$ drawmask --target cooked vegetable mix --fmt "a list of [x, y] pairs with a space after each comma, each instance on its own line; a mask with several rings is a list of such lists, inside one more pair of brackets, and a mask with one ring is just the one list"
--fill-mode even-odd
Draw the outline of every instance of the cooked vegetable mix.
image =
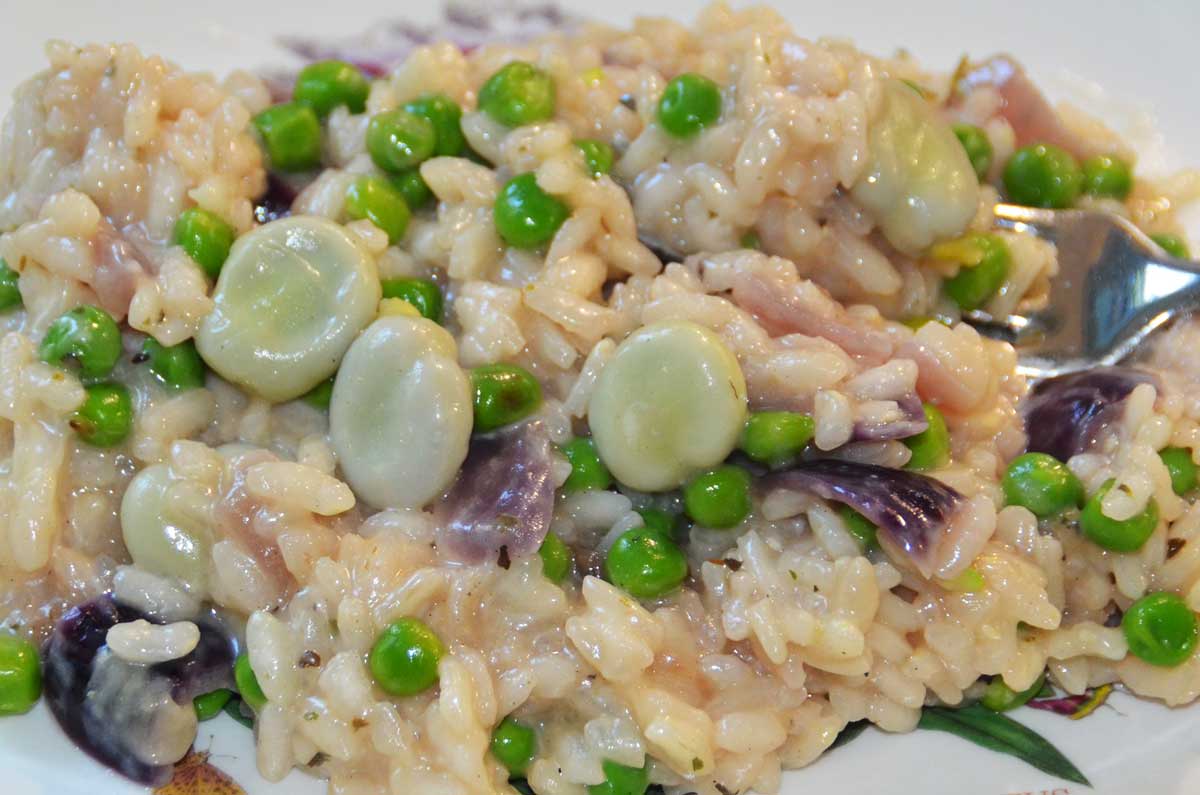
[[120, 384], [100, 383], [86, 386], [86, 398], [70, 420], [71, 427], [84, 442], [97, 447], [111, 447], [119, 444], [128, 436], [133, 424], [133, 411], [132, 400], [128, 390]]
[[1044, 453], [1027, 453], [1015, 459], [1009, 464], [1002, 481], [1006, 502], [1027, 508], [1039, 517], [1044, 518], [1081, 505], [1084, 497], [1083, 485], [1074, 474], [1060, 461]]
[[[1147, 249], [1185, 258], [1187, 177], [1140, 178], [1145, 157], [1095, 120], [1052, 104], [1011, 56], [961, 60], [951, 76], [927, 71], [908, 54], [874, 58], [761, 10], [715, 7], [690, 24], [576, 25], [552, 8], [447, 12], [454, 40], [406, 24], [377, 26], [367, 47], [291, 37], [279, 43], [299, 58], [294, 74], [192, 74], [130, 46], [51, 44], [49, 68], [15, 90], [0, 153], [0, 716], [27, 713], [41, 698], [66, 738], [105, 766], [158, 793], [201, 781], [238, 788], [206, 759], [203, 723], [225, 713], [242, 725], [263, 777], [278, 782], [296, 767], [347, 793], [515, 791], [527, 795], [743, 794], [795, 786], [778, 777], [869, 729], [943, 731], [1085, 787], [1083, 771], [1020, 720], [1033, 708], [1070, 729], [1119, 689], [1176, 707], [1198, 700], [1197, 538], [1200, 320], [1177, 319], [1120, 367], [1075, 362], [1059, 376], [1030, 379], [1025, 344], [1059, 317], [1072, 241], [1041, 226], [992, 219], [993, 203], [1111, 212], [1145, 228]], [[994, 324], [1038, 315], [1006, 344]]]
[[1177, 595], [1165, 592], [1158, 592], [1146, 595], [1132, 604], [1122, 618], [1121, 627], [1129, 645], [1130, 653], [1152, 665], [1168, 667], [1182, 664], [1191, 657], [1197, 645], [1198, 633], [1198, 623], [1196, 615], [1188, 605]]
[[1036, 207], [1056, 209], [1067, 208], [1074, 204], [1082, 188], [1083, 175], [1075, 158], [1063, 149], [1052, 144], [1038, 144], [1018, 149], [1006, 164], [1003, 174], [1003, 181], [1008, 198], [1015, 203]]
[[9, 267], [6, 261], [0, 256], [0, 312], [8, 311], [21, 305], [22, 300], [19, 288], [19, 275]]
[[643, 327], [625, 340], [601, 374], [588, 407], [588, 419], [600, 457], [618, 482], [637, 489], [654, 492], [679, 486], [694, 473], [720, 463], [734, 448], [745, 424], [747, 399], [744, 378], [736, 359], [713, 333], [688, 322], [670, 322]]
[[0, 716], [21, 714], [30, 711], [40, 696], [42, 686], [41, 663], [37, 649], [29, 641], [8, 632], [0, 632]]
[[683, 491], [685, 507], [692, 520], [703, 526], [720, 529], [731, 528], [741, 523], [751, 510], [750, 489], [750, 477], [746, 471], [736, 466], [726, 465], [696, 476], [687, 483]]
[[505, 65], [488, 79], [479, 90], [479, 107], [499, 123], [512, 127], [519, 127], [548, 119], [554, 115], [556, 104], [556, 89], [552, 78], [539, 68], [527, 62], [514, 61]]
[[223, 219], [211, 212], [198, 208], [191, 208], [180, 214], [174, 229], [174, 242], [182, 247], [187, 254], [199, 265], [210, 278], [216, 279], [228, 255], [235, 238], [235, 230]]
[[310, 64], [298, 72], [293, 90], [293, 101], [309, 106], [320, 116], [325, 116], [337, 107], [344, 106], [352, 113], [363, 113], [370, 87], [367, 79], [357, 67], [344, 61], [328, 60]]
[[472, 404], [470, 380], [457, 364], [456, 345], [451, 335], [431, 320], [394, 316], [377, 319], [352, 343], [339, 368], [330, 401], [330, 439], [349, 484], [366, 502], [379, 508], [420, 508], [450, 485], [466, 457], [472, 426]]
[[1103, 548], [1117, 552], [1135, 552], [1143, 546], [1158, 525], [1159, 515], [1156, 502], [1152, 497], [1143, 509], [1134, 515], [1123, 519], [1110, 518], [1104, 511], [1104, 499], [1115, 482], [1110, 480], [1105, 482], [1097, 492], [1089, 497], [1079, 517], [1079, 526], [1082, 533], [1094, 543]]
[[213, 295], [215, 309], [206, 316], [196, 337], [197, 349], [207, 365], [224, 377], [275, 403], [298, 397], [332, 375], [352, 340], [374, 315], [382, 293], [373, 262], [358, 242], [340, 227], [327, 220], [308, 216], [298, 216], [271, 222], [239, 238], [225, 264]]
[[550, 241], [569, 215], [569, 209], [561, 200], [547, 193], [538, 184], [534, 173], [526, 173], [512, 178], [504, 185], [494, 204], [494, 216], [497, 233], [508, 243], [518, 248], [535, 248]]
[[111, 315], [96, 306], [87, 305], [74, 308], [57, 319], [48, 327], [39, 349], [39, 355], [44, 361], [56, 365], [67, 359], [77, 365], [81, 376], [87, 379], [100, 379], [109, 375], [121, 354], [121, 338], [119, 328]]
[[367, 219], [387, 234], [389, 243], [395, 244], [402, 240], [407, 230], [411, 215], [410, 210], [401, 192], [385, 179], [372, 176], [361, 176], [347, 189], [345, 205], [347, 215], [353, 219]]
[[193, 342], [189, 340], [172, 346], [164, 346], [153, 338], [147, 338], [143, 344], [141, 354], [150, 370], [163, 385], [174, 390], [184, 390], [204, 386], [205, 367]]
[[511, 776], [523, 776], [529, 764], [533, 759], [537, 748], [537, 738], [534, 730], [509, 716], [503, 719], [494, 730], [490, 746], [493, 756], [505, 766]]
[[441, 323], [443, 314], [443, 299], [441, 290], [438, 285], [429, 280], [408, 278], [409, 279], [389, 279], [382, 281], [381, 285], [383, 298], [397, 298], [405, 300], [416, 308], [420, 315], [436, 323]]
[[442, 643], [434, 632], [417, 618], [402, 618], [390, 624], [374, 643], [368, 658], [370, 670], [377, 684], [388, 693], [394, 696], [411, 696], [426, 690], [438, 681], [438, 662], [446, 652]]
[[399, 173], [412, 168], [434, 155], [438, 144], [436, 128], [430, 119], [402, 109], [381, 112], [373, 116], [368, 126], [366, 136], [366, 146], [374, 164], [386, 172]]
[[698, 74], [688, 73], [672, 79], [665, 88], [658, 104], [658, 120], [665, 130], [672, 135], [681, 138], [687, 138], [695, 135], [718, 119], [722, 103], [720, 88], [711, 80]]
[[474, 394], [474, 428], [476, 433], [486, 433], [522, 420], [537, 410], [542, 403], [542, 388], [531, 373], [516, 365], [494, 364], [481, 367], [472, 371], [471, 378]]
[[322, 140], [321, 124], [315, 111], [307, 105], [295, 103], [285, 103], [268, 108], [255, 116], [253, 122], [262, 141], [264, 150], [272, 168], [284, 172], [298, 172], [313, 169], [320, 164]]

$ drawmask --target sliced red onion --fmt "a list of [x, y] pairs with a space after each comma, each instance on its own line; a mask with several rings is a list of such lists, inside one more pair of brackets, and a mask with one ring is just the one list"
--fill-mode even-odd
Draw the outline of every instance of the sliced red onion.
[[1025, 419], [1029, 451], [1047, 453], [1064, 462], [1074, 455], [1088, 451], [1097, 441], [1104, 428], [1119, 419], [1124, 400], [1139, 384], [1148, 383], [1160, 388], [1159, 378], [1149, 372], [1123, 367], [1103, 367], [1047, 379], [1035, 385], [1025, 403]]
[[794, 333], [826, 339], [851, 355], [870, 363], [882, 363], [891, 356], [894, 346], [886, 333], [851, 315], [815, 284], [804, 282], [786, 285], [775, 283], [754, 273], [741, 273], [733, 283], [732, 298], [738, 306], [754, 315], [773, 337]]
[[824, 499], [848, 505], [877, 526], [880, 540], [892, 553], [901, 554], [912, 562], [927, 577], [937, 566], [935, 558], [939, 544], [965, 500], [961, 494], [936, 479], [910, 471], [834, 459], [819, 459], [801, 463], [789, 470], [769, 475], [762, 482], [769, 488], [782, 488], [813, 493]]
[[455, 555], [467, 562], [478, 563], [497, 556], [503, 546], [513, 558], [537, 551], [548, 532], [553, 512], [555, 485], [552, 475], [552, 456], [548, 437], [541, 423], [535, 421], [473, 439], [467, 457], [456, 481], [436, 509], [445, 529], [445, 541]]
[[1050, 143], [1061, 147], [1077, 157], [1086, 157], [1090, 150], [1086, 142], [1063, 123], [1058, 112], [1045, 97], [1019, 63], [1009, 55], [1000, 54], [970, 67], [960, 80], [955, 89], [960, 95], [981, 88], [990, 88], [996, 91], [1003, 103], [1000, 114], [1010, 125], [1015, 133], [1017, 147], [1040, 143]]
[[914, 393], [896, 401], [902, 416], [893, 420], [875, 422], [860, 420], [855, 422], [851, 441], [881, 441], [902, 439], [917, 435], [929, 427], [920, 398]]
[[162, 758], [162, 748], [180, 750], [180, 758], [196, 736], [192, 698], [222, 687], [233, 687], [232, 668], [237, 649], [231, 633], [214, 614], [194, 619], [202, 634], [197, 648], [184, 658], [151, 666], [127, 663], [108, 651], [105, 640], [110, 626], [146, 617], [137, 611], [119, 604], [106, 595], [70, 609], [59, 621], [46, 644], [44, 655], [44, 689], [47, 705], [66, 734], [83, 750], [116, 772], [140, 783], [159, 787], [170, 781], [175, 759]]
[[256, 223], [264, 224], [290, 215], [292, 205], [298, 195], [307, 185], [310, 180], [306, 174], [301, 181], [294, 176], [272, 173], [268, 175], [267, 190], [254, 204], [253, 212]]
[[141, 278], [153, 274], [155, 270], [133, 243], [106, 219], [102, 219], [92, 243], [96, 256], [96, 266], [91, 285], [98, 298], [100, 306], [118, 320], [122, 320], [126, 315]]

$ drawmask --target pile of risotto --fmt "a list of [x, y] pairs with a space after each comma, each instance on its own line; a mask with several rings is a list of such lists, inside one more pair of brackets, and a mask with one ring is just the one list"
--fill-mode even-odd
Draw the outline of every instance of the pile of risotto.
[[0, 714], [24, 713], [41, 698], [73, 742], [109, 767], [150, 786], [166, 783], [204, 721], [224, 711], [252, 725], [260, 774], [277, 781], [297, 767], [328, 780], [330, 793], [608, 795], [777, 792], [782, 771], [814, 763], [849, 723], [910, 732], [926, 708], [1012, 708], [1038, 696], [1087, 697], [1110, 684], [1176, 706], [1200, 697], [1196, 613], [1200, 608], [1200, 384], [1194, 327], [1178, 328], [1137, 368], [1106, 368], [1027, 385], [1013, 349], [959, 320], [972, 309], [1002, 316], [1043, 303], [1057, 264], [1052, 244], [991, 227], [996, 202], [1097, 208], [1128, 216], [1169, 253], [1186, 257], [1174, 210], [1198, 191], [1194, 175], [1154, 183], [1135, 174], [1133, 151], [1076, 109], [1051, 106], [1012, 57], [964, 60], [952, 74], [930, 74], [908, 58], [876, 59], [841, 41], [800, 39], [774, 11], [713, 5], [692, 24], [642, 18], [626, 29], [578, 24], [516, 43], [420, 45], [395, 63], [320, 59], [284, 85], [240, 71], [219, 82], [128, 46], [48, 44], [48, 67], [18, 88], [0, 137]]

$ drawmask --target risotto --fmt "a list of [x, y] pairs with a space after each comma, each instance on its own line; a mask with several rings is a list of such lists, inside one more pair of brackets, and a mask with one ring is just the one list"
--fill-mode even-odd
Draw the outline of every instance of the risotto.
[[[869, 723], [891, 733], [969, 723], [983, 733], [1024, 703], [1082, 716], [1116, 686], [1175, 707], [1200, 697], [1200, 503], [1200, 382], [1193, 325], [1172, 329], [1138, 367], [1101, 368], [1028, 385], [1013, 350], [960, 320], [973, 309], [1000, 316], [1041, 305], [1057, 269], [1053, 244], [991, 227], [995, 203], [1098, 208], [1129, 217], [1172, 255], [1187, 256], [1173, 212], [1198, 192], [1193, 174], [1155, 183], [1134, 173], [1135, 152], [1095, 121], [1047, 102], [1013, 57], [964, 60], [952, 74], [929, 73], [908, 57], [875, 58], [844, 42], [800, 38], [773, 11], [713, 5], [691, 23], [642, 18], [626, 29], [558, 20], [533, 38], [425, 43], [391, 60], [325, 52], [290, 80], [192, 74], [130, 45], [47, 45], [49, 66], [18, 88], [0, 134], [0, 714], [27, 712], [41, 696], [68, 737], [101, 762], [145, 785], [164, 785], [206, 721], [224, 711], [252, 727], [260, 774], [274, 782], [296, 767], [328, 781], [329, 793], [606, 795], [776, 793], [783, 770], [804, 767]], [[1031, 763], [1076, 782], [1086, 777], [1052, 748]]]

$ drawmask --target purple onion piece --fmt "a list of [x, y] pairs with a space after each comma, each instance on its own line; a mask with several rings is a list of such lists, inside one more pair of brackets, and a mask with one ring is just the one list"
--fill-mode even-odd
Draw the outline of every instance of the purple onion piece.
[[965, 499], [957, 491], [930, 477], [913, 472], [833, 459], [820, 459], [801, 463], [790, 469], [767, 476], [762, 483], [769, 488], [784, 488], [812, 493], [824, 499], [848, 505], [877, 526], [880, 539], [890, 550], [908, 557], [922, 572], [932, 571], [938, 543]]
[[911, 394], [896, 401], [903, 416], [895, 420], [880, 422], [857, 421], [854, 426], [851, 441], [882, 441], [909, 438], [927, 430], [928, 424], [920, 398], [915, 394]]
[[290, 215], [293, 202], [304, 185], [296, 183], [295, 178], [289, 179], [273, 173], [268, 176], [267, 189], [263, 196], [258, 199], [254, 205], [253, 210], [255, 221], [261, 225]]
[[1034, 386], [1025, 405], [1025, 419], [1029, 451], [1047, 453], [1064, 462], [1077, 454], [1088, 451], [1097, 441], [1104, 428], [1119, 419], [1124, 399], [1140, 384], [1148, 383], [1160, 388], [1159, 379], [1151, 373], [1126, 367], [1102, 367], [1047, 379]]
[[70, 609], [56, 625], [44, 648], [44, 691], [48, 707], [66, 734], [84, 751], [119, 774], [145, 785], [162, 786], [172, 778], [173, 764], [148, 764], [135, 752], [159, 726], [165, 710], [191, 709], [192, 698], [215, 689], [233, 686], [232, 668], [237, 648], [232, 635], [214, 614], [194, 619], [202, 634], [197, 648], [184, 658], [152, 666], [133, 665], [120, 660], [107, 650], [106, 633], [115, 624], [149, 617], [114, 601], [110, 596], [103, 596]]
[[1026, 705], [1032, 708], [1051, 712], [1062, 715], [1072, 715], [1089, 700], [1090, 696], [1086, 693], [1082, 694], [1043, 699], [1036, 699], [1028, 701]]
[[451, 550], [464, 561], [476, 563], [495, 557], [506, 546], [508, 555], [515, 558], [536, 551], [548, 532], [553, 512], [555, 485], [552, 476], [552, 458], [548, 436], [540, 421], [529, 423], [474, 438], [458, 478], [437, 508]]

